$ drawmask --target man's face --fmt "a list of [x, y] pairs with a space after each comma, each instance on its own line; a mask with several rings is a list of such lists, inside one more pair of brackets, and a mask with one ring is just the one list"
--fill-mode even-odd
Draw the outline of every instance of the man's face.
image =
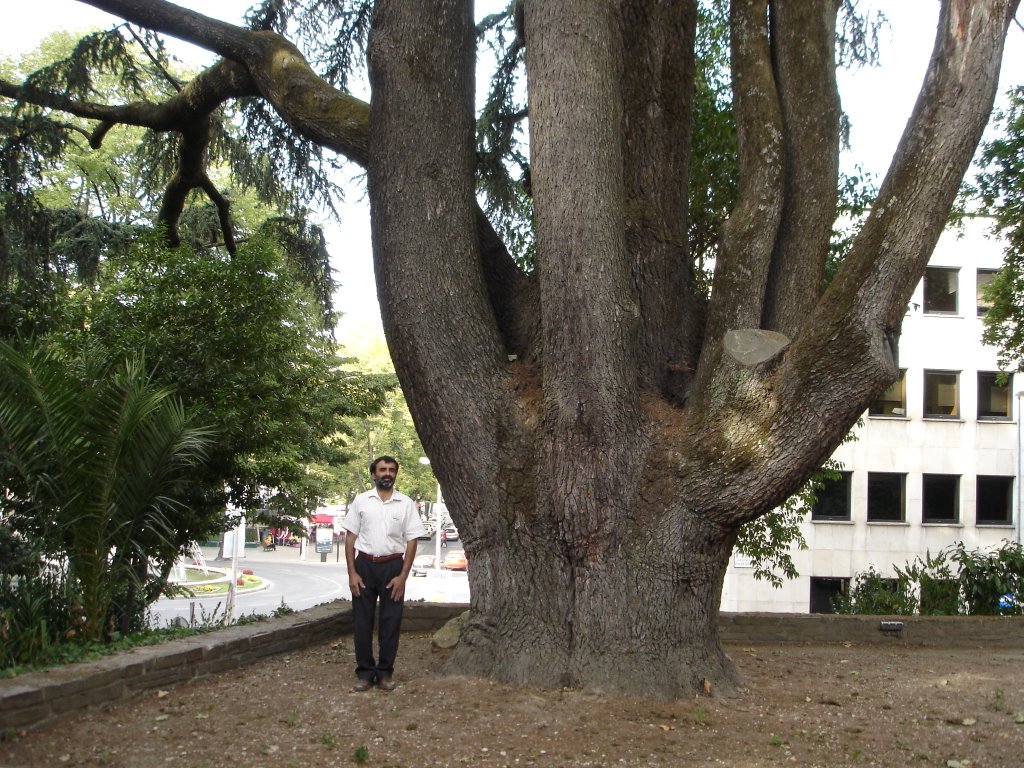
[[394, 485], [398, 470], [396, 465], [392, 463], [382, 461], [377, 463], [372, 478], [374, 485], [379, 489], [390, 490]]

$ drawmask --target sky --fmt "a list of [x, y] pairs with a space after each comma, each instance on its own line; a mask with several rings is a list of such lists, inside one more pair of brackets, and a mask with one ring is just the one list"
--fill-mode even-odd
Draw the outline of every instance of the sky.
[[[861, 0], [860, 7], [881, 9], [889, 19], [889, 29], [883, 30], [881, 67], [839, 72], [842, 106], [851, 119], [851, 151], [843, 155], [843, 168], [850, 171], [856, 162], [881, 180], [908, 119], [925, 72], [935, 32], [938, 8], [937, 0]], [[337, 334], [354, 355], [361, 341], [381, 334], [371, 255], [368, 207], [361, 189], [354, 187], [341, 207], [341, 225], [326, 218], [322, 220], [341, 286], [335, 297], [337, 309], [344, 313]], [[0, 53], [12, 56], [33, 49], [46, 34], [57, 29], [75, 30], [108, 23], [114, 18], [72, 0], [33, 0], [6, 8], [0, 34]], [[1003, 93], [1010, 85], [1024, 83], [1024, 31], [1012, 26], [1006, 47], [999, 93]], [[245, 0], [179, 0], [179, 4], [231, 22], [237, 22], [250, 3]], [[210, 60], [207, 54], [190, 47], [175, 51], [180, 57], [197, 57], [197, 62]], [[478, 16], [503, 3], [499, 0], [477, 0]]]

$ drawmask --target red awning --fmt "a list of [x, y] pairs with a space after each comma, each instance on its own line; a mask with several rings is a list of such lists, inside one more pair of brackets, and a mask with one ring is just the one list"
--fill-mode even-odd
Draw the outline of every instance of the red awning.
[[317, 514], [311, 517], [312, 523], [317, 524], [334, 524], [335, 520], [334, 516], [325, 514]]

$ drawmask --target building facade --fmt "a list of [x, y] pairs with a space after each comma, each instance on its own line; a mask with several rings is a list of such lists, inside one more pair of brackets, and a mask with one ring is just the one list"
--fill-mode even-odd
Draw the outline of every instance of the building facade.
[[748, 562], [735, 552], [724, 582], [722, 609], [728, 611], [831, 612], [831, 598], [856, 576], [871, 567], [883, 576], [894, 576], [893, 569], [962, 541], [968, 549], [988, 548], [1019, 537], [1019, 414], [1024, 376], [999, 375], [996, 349], [981, 343], [982, 318], [987, 308], [980, 289], [1002, 264], [1002, 244], [984, 237], [984, 223], [974, 221], [962, 238], [952, 231], [943, 234], [904, 317], [899, 349], [901, 378], [873, 404], [854, 431], [857, 440], [841, 446], [834, 456], [843, 466], [842, 480], [830, 484], [801, 526], [809, 548], [791, 553], [800, 576], [778, 589], [754, 579]]

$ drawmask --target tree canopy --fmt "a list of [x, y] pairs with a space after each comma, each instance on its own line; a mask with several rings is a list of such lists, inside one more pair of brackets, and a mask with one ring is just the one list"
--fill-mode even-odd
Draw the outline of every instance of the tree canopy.
[[[5, 109], [3, 212], [0, 222], [6, 237], [0, 325], [5, 337], [52, 336], [70, 351], [92, 344], [124, 357], [143, 350], [160, 383], [171, 386], [217, 430], [217, 441], [193, 487], [193, 500], [207, 520], [205, 535], [219, 528], [226, 487], [234, 503], [251, 510], [271, 507], [275, 515], [303, 516], [333, 491], [331, 474], [316, 465], [344, 464], [345, 417], [369, 414], [380, 407], [394, 377], [366, 376], [348, 369], [330, 332], [335, 319], [331, 298], [335, 283], [321, 231], [309, 223], [282, 182], [252, 174], [253, 159], [229, 110], [217, 116], [207, 181], [216, 179], [230, 191], [185, 195], [173, 235], [167, 228], [165, 188], [175, 186], [174, 134], [161, 135], [136, 126], [106, 133], [94, 148], [82, 140], [96, 136], [86, 119], [53, 114], [26, 104]], [[77, 43], [66, 34], [56, 34], [19, 63], [33, 88], [60, 82], [67, 92], [114, 100], [144, 95], [173, 98], [189, 74], [151, 34], [123, 29], [91, 33]], [[164, 237], [152, 235], [155, 220]], [[183, 238], [188, 247], [169, 246]], [[195, 524], [180, 527], [198, 534]]]

